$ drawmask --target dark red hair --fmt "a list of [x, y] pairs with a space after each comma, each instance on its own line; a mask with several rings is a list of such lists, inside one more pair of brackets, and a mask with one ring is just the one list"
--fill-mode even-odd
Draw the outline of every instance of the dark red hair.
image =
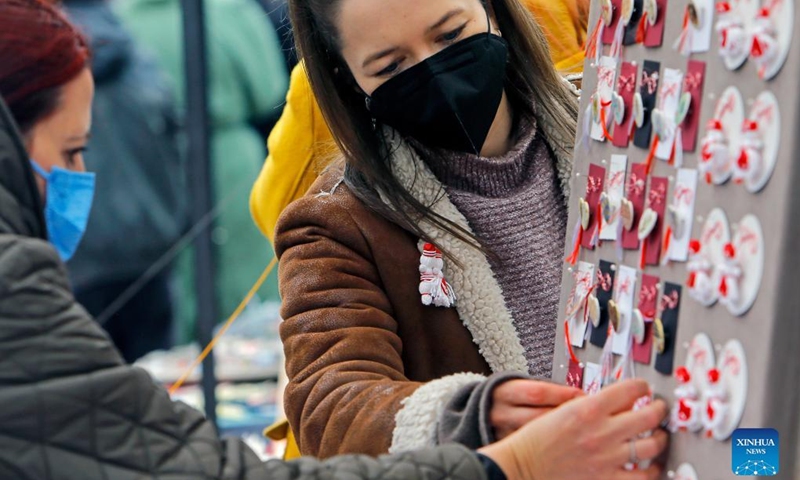
[[89, 49], [85, 37], [65, 17], [56, 7], [41, 0], [0, 0], [0, 94], [6, 102], [22, 132], [26, 133], [35, 123], [51, 114], [57, 106], [61, 87], [77, 76], [88, 65]]

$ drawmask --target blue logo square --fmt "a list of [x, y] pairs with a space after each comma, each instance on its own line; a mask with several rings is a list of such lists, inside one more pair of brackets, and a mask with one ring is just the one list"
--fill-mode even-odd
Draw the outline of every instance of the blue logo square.
[[779, 433], [774, 429], [737, 429], [732, 435], [732, 472], [738, 476], [776, 476], [779, 471]]

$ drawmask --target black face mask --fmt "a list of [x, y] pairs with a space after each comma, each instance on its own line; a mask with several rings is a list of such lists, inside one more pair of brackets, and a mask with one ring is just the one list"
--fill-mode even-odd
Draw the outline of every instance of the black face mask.
[[367, 99], [368, 108], [376, 119], [392, 127], [405, 136], [411, 137], [429, 146], [479, 155], [500, 105], [504, 89], [508, 51], [506, 42], [498, 36], [487, 33], [472, 36], [449, 47], [392, 78], [376, 89], [371, 98]]

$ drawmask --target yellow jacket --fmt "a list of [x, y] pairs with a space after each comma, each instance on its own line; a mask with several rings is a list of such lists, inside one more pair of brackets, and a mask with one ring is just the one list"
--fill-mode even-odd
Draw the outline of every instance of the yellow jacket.
[[[274, 241], [274, 230], [279, 216], [288, 204], [304, 195], [324, 167], [334, 158], [337, 151], [329, 130], [314, 97], [302, 66], [298, 65], [292, 72], [290, 86], [282, 116], [269, 136], [268, 145], [270, 153], [251, 193], [250, 206], [255, 222], [270, 241]], [[522, 0], [545, 31], [555, 68], [564, 73], [582, 72], [584, 56], [582, 48], [586, 33], [585, 19], [578, 19], [581, 9], [577, 6], [583, 0]]]

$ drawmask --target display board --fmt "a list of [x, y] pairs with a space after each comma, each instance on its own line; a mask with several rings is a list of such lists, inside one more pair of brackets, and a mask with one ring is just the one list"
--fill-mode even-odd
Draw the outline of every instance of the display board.
[[[736, 478], [733, 472], [767, 475], [779, 468], [776, 478], [800, 478], [798, 439], [800, 428], [800, 188], [800, 160], [797, 122], [800, 61], [799, 35], [792, 35], [796, 13], [793, 0], [593, 0], [573, 172], [559, 324], [552, 378], [582, 388], [590, 394], [619, 380], [635, 377], [650, 381], [655, 395], [671, 405], [670, 428], [673, 432], [665, 478], [689, 480]], [[733, 466], [731, 436], [737, 428], [776, 428], [780, 435], [780, 464], [751, 463]]]

